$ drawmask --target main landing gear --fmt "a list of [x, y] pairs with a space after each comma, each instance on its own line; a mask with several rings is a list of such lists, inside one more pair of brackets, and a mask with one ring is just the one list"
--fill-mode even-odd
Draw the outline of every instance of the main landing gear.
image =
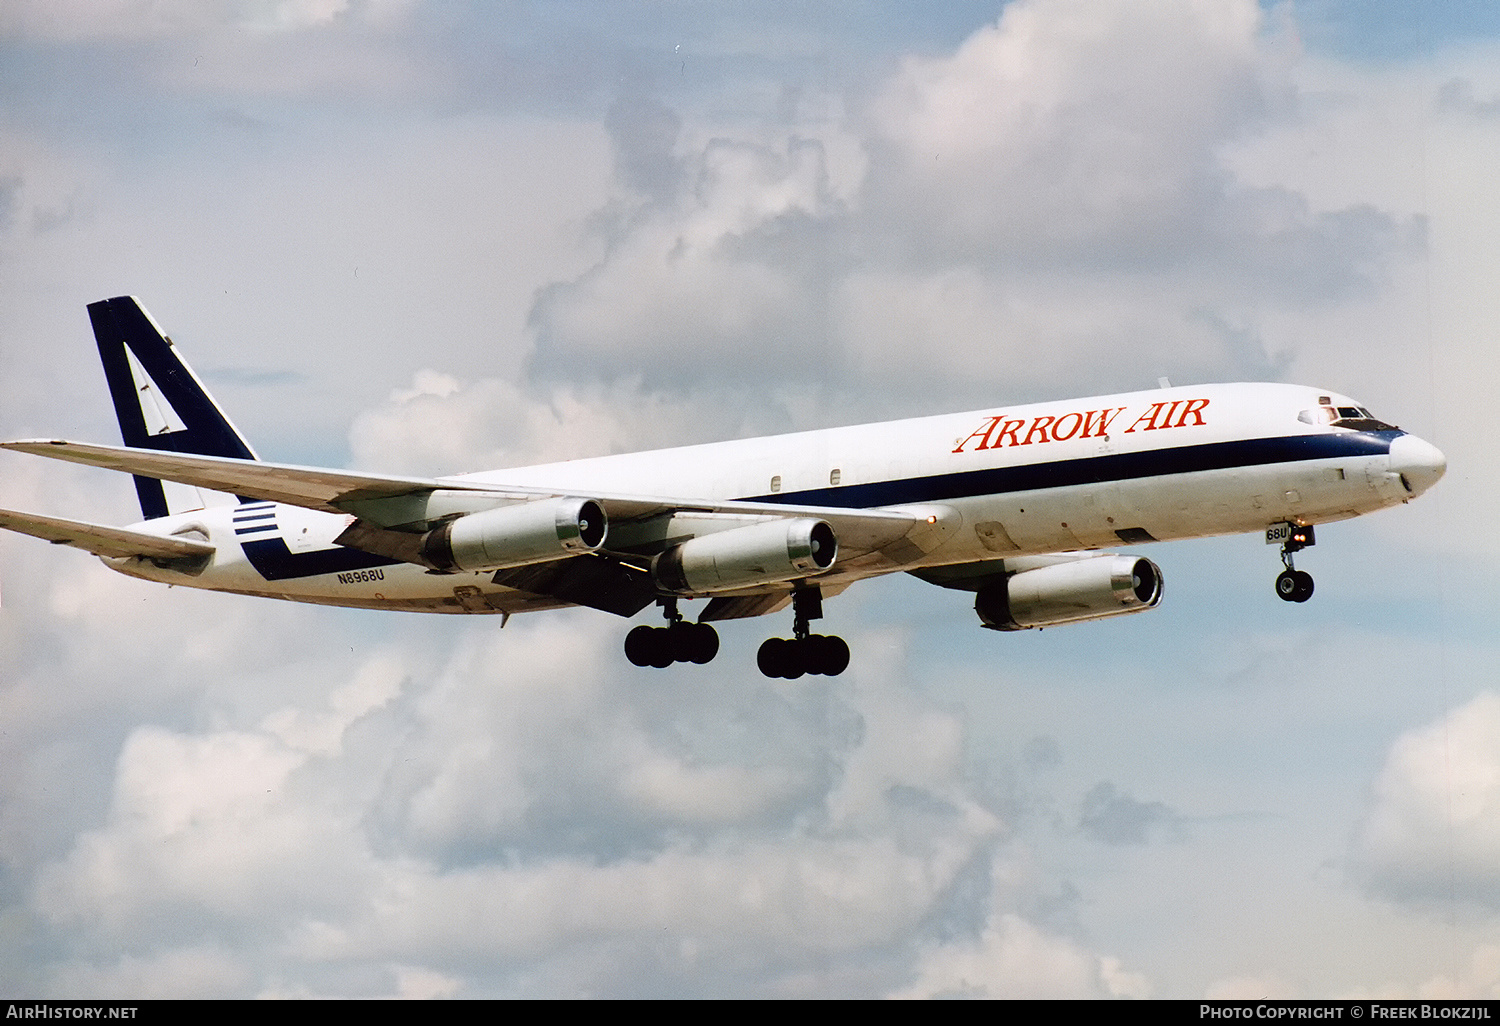
[[669, 623], [666, 627], [637, 626], [627, 634], [624, 647], [627, 658], [635, 666], [664, 668], [675, 662], [709, 663], [717, 654], [719, 649], [719, 637], [712, 625], [705, 623], [690, 623], [681, 616], [675, 599], [659, 599]]
[[[795, 679], [807, 674], [835, 676], [844, 672], [850, 661], [850, 648], [844, 640], [835, 636], [813, 635], [809, 628], [810, 621], [822, 617], [821, 591], [815, 587], [797, 589], [793, 592], [794, 638], [770, 638], [762, 644], [757, 655], [757, 665], [765, 676]], [[665, 627], [637, 626], [627, 634], [624, 646], [626, 657], [635, 666], [665, 668], [676, 662], [708, 663], [718, 654], [720, 638], [711, 624], [687, 622], [679, 613], [675, 597], [658, 599], [668, 623]]]
[[1281, 557], [1285, 570], [1275, 578], [1275, 591], [1282, 600], [1292, 602], [1306, 602], [1314, 593], [1314, 581], [1310, 574], [1294, 569], [1293, 553], [1315, 544], [1315, 536], [1312, 526], [1292, 528], [1282, 542]]
[[793, 593], [794, 635], [792, 639], [772, 638], [762, 643], [757, 654], [757, 665], [765, 676], [795, 679], [805, 674], [836, 676], [846, 669], [850, 660], [850, 650], [843, 638], [810, 634], [809, 621], [822, 617], [821, 591], [815, 587], [796, 589]]

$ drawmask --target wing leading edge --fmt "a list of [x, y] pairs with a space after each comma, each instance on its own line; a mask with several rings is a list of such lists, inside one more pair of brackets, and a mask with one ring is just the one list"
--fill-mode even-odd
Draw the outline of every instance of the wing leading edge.
[[238, 459], [184, 454], [56, 440], [27, 440], [1, 443], [2, 448], [240, 495], [252, 499], [280, 502], [326, 512], [346, 512], [337, 502], [387, 498], [446, 487], [434, 480], [403, 478], [317, 469]]
[[[390, 529], [461, 515], [499, 503], [556, 497], [564, 494], [554, 490], [476, 483], [464, 478], [410, 478], [57, 440], [29, 440], [0, 443], [1, 448], [331, 513], [354, 514], [359, 529], [340, 540], [345, 544], [407, 559], [406, 555], [385, 551], [378, 537], [406, 533]], [[588, 493], [604, 509], [612, 524], [641, 523], [670, 517], [704, 515], [713, 518], [785, 519], [813, 517], [827, 521], [838, 535], [841, 564], [873, 559], [893, 568], [920, 556], [955, 525], [956, 511], [940, 505], [870, 510], [687, 498]], [[651, 541], [631, 546], [626, 551], [650, 551]]]

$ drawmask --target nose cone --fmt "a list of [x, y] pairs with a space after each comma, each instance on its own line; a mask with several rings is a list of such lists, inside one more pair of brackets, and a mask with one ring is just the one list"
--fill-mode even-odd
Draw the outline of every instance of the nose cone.
[[1422, 494], [1440, 479], [1446, 471], [1446, 459], [1443, 453], [1433, 445], [1415, 436], [1407, 434], [1399, 436], [1392, 441], [1390, 449], [1390, 471], [1399, 474], [1406, 489], [1414, 496]]

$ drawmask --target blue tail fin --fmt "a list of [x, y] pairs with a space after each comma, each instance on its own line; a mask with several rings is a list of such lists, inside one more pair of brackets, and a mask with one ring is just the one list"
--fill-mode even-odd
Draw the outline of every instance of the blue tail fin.
[[[88, 310], [123, 439], [126, 446], [181, 453], [251, 459], [259, 458], [135, 297], [119, 297], [90, 304]], [[144, 518], [153, 519], [174, 513], [162, 481], [138, 476], [134, 478]]]

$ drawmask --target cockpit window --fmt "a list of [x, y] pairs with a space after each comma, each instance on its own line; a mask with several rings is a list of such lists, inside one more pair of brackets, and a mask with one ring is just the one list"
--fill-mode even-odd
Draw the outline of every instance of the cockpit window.
[[1314, 425], [1327, 425], [1352, 430], [1369, 432], [1399, 430], [1394, 426], [1380, 421], [1365, 407], [1321, 405], [1313, 409], [1301, 411], [1298, 416], [1299, 421]]

